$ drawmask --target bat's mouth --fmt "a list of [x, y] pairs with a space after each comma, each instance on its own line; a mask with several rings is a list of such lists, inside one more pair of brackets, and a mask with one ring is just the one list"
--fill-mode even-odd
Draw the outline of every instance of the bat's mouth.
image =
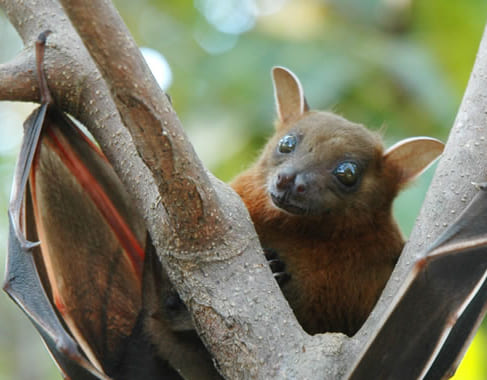
[[275, 206], [289, 213], [296, 215], [304, 215], [308, 214], [306, 208], [297, 205], [292, 203], [292, 201], [284, 194], [280, 196], [272, 193], [270, 193], [271, 199]]

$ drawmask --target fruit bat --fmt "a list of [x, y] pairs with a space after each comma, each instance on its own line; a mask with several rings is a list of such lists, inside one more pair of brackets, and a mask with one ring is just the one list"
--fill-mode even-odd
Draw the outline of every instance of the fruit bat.
[[[187, 314], [172, 291], [165, 291], [167, 279], [153, 250], [143, 224], [118, 178], [99, 149], [79, 131], [72, 121], [56, 107], [50, 95], [42, 69], [44, 47], [47, 33], [42, 33], [36, 44], [37, 71], [42, 103], [25, 122], [25, 135], [15, 173], [9, 210], [10, 231], [5, 290], [27, 315], [40, 333], [64, 377], [75, 379], [137, 379], [218, 378], [209, 356], [185, 324], [179, 326]], [[487, 251], [483, 228], [487, 221], [486, 185], [481, 185], [479, 193], [458, 219], [437, 241], [413, 268], [391, 305], [377, 334], [370, 339], [346, 378], [355, 379], [378, 378], [442, 378], [451, 374], [486, 310], [487, 287], [486, 283]], [[154, 344], [154, 335], [160, 343], [157, 349]]]

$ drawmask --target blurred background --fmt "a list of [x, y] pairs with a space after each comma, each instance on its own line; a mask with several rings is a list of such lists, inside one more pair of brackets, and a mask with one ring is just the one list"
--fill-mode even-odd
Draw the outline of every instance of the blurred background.
[[[273, 131], [274, 109], [270, 70], [273, 65], [283, 65], [293, 70], [301, 80], [310, 106], [316, 109], [328, 109], [375, 129], [384, 129], [387, 146], [402, 138], [419, 135], [431, 136], [446, 140], [467, 83], [487, 17], [487, 3], [483, 0], [445, 1], [393, 0], [165, 0], [115, 0], [116, 5], [151, 66], [158, 81], [171, 95], [174, 106], [202, 160], [220, 178], [227, 181], [243, 169], [255, 158], [266, 139]], [[0, 293], [0, 379], [56, 379], [60, 377], [32, 326], [5, 294]], [[35, 105], [0, 102], [0, 245], [0, 273], [4, 272], [7, 237], [7, 204], [15, 159], [19, 149], [23, 120]], [[396, 200], [395, 212], [404, 233], [409, 235], [432, 175], [434, 167]], [[454, 379], [487, 379], [487, 326], [484, 322]], [[20, 39], [0, 9], [0, 63], [9, 60], [23, 48]]]

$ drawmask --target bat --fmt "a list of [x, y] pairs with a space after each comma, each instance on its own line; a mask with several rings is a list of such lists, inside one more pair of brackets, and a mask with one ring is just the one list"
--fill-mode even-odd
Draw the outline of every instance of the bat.
[[385, 151], [380, 136], [361, 125], [347, 120], [333, 113], [309, 109], [301, 83], [295, 74], [285, 67], [275, 67], [272, 71], [278, 120], [275, 124], [275, 133], [268, 141], [260, 156], [250, 168], [240, 174], [231, 184], [246, 204], [262, 246], [275, 251], [280, 261], [285, 267], [289, 277], [280, 287], [303, 329], [309, 334], [339, 332], [353, 336], [367, 319], [391, 274], [404, 246], [404, 239], [392, 214], [392, 203], [397, 194], [426, 169], [443, 151], [444, 143], [432, 138], [418, 137], [401, 140]]

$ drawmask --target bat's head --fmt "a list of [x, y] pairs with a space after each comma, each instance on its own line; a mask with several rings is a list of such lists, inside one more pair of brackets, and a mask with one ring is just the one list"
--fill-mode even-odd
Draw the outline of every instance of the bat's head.
[[380, 135], [330, 112], [310, 111], [304, 96], [301, 84], [296, 76], [285, 68], [277, 67], [272, 70], [278, 118], [276, 125], [276, 133], [266, 146], [261, 163], [265, 171], [267, 191], [273, 205], [287, 214], [318, 217], [343, 216], [355, 219], [363, 215], [373, 215], [380, 211], [390, 212], [390, 205], [400, 189], [427, 168], [442, 152], [443, 144], [437, 140], [429, 138], [414, 138], [405, 140], [384, 151]]

